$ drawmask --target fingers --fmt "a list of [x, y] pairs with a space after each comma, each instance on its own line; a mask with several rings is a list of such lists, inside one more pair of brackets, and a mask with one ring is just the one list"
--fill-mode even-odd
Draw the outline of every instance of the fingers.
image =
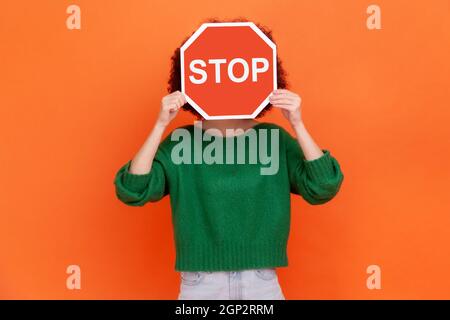
[[280, 98], [282, 99], [269, 99], [269, 100], [271, 104], [284, 105], [291, 105], [296, 102], [295, 101], [294, 99]]
[[298, 95], [286, 89], [278, 89], [273, 91], [273, 95], [277, 96], [278, 95], [287, 95], [297, 97]]
[[279, 90], [274, 90], [270, 96], [270, 98], [274, 100], [279, 99], [293, 99], [297, 102], [301, 102], [301, 99], [299, 95], [288, 90], [284, 89], [277, 89]]
[[178, 91], [177, 91], [173, 93], [174, 102], [175, 102], [177, 109], [181, 108], [186, 102], [186, 100], [184, 94]]
[[270, 97], [269, 100], [270, 104], [274, 107], [287, 110], [290, 111], [294, 111], [299, 108], [299, 98], [296, 97], [291, 95], [283, 94], [278, 94]]
[[296, 107], [291, 104], [280, 105], [278, 104], [272, 104], [272, 106], [276, 108], [288, 110], [289, 111], [293, 111], [297, 109], [297, 107]]
[[180, 104], [183, 105], [187, 102], [184, 94], [178, 90], [173, 92], [168, 96], [173, 97], [179, 99]]
[[274, 93], [269, 97], [269, 102], [275, 107], [288, 110], [293, 111], [299, 107], [301, 102], [301, 98], [296, 94], [285, 89], [279, 89], [272, 92]]
[[290, 93], [292, 92], [286, 89], [277, 89], [273, 91], [274, 94], [289, 93]]
[[172, 112], [177, 110], [181, 108], [186, 102], [185, 96], [180, 91], [176, 91], [168, 95], [163, 98], [163, 107], [167, 110], [171, 111]]
[[177, 98], [172, 98], [168, 97], [163, 99], [163, 109], [172, 111], [173, 110], [178, 109], [181, 107], [181, 103], [180, 102]]
[[269, 97], [269, 102], [272, 104], [290, 104], [299, 105], [300, 103], [300, 98], [295, 97], [291, 96], [283, 95], [276, 95], [278, 96], [273, 96]]

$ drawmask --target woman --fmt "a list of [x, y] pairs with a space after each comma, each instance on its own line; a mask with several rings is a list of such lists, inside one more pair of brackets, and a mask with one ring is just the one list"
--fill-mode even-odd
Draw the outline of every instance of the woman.
[[[245, 119], [223, 120], [206, 120], [174, 130], [163, 142], [160, 141], [168, 125], [176, 116], [181, 108], [200, 116], [186, 101], [180, 90], [179, 47], [172, 58], [172, 69], [168, 88], [170, 93], [162, 99], [159, 116], [151, 132], [137, 154], [120, 169], [115, 178], [116, 192], [119, 199], [130, 206], [141, 206], [150, 201], [157, 201], [170, 193], [176, 252], [175, 269], [181, 273], [181, 285], [178, 299], [285, 299], [279, 284], [275, 268], [289, 265], [286, 252], [290, 223], [290, 193], [299, 194], [310, 204], [322, 204], [333, 198], [337, 193], [344, 178], [338, 163], [328, 150], [319, 148], [305, 127], [301, 114], [301, 97], [287, 89], [284, 70], [278, 58], [278, 89], [270, 96], [270, 103], [258, 117], [273, 107], [280, 110], [295, 132], [295, 138], [282, 128], [274, 124]], [[268, 174], [261, 169], [268, 164], [260, 159], [256, 162], [245, 162], [257, 148], [260, 154], [271, 154], [276, 164]], [[187, 147], [180, 151], [180, 137], [201, 136], [201, 140], [195, 139], [187, 140]], [[273, 41], [270, 31], [263, 27], [258, 27]], [[212, 143], [223, 148], [220, 152], [211, 150]], [[209, 147], [209, 160], [202, 157]], [[238, 161], [225, 161], [239, 159], [238, 153], [244, 154]]]

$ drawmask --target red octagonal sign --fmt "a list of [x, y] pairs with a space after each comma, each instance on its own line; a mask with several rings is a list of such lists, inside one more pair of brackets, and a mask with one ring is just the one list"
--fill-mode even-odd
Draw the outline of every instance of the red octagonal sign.
[[205, 23], [192, 35], [180, 49], [181, 65], [181, 85], [187, 101], [191, 105], [206, 119], [240, 119], [255, 118], [258, 114], [269, 102], [269, 95], [277, 88], [276, 51], [276, 45], [252, 22], [235, 22], [233, 23]]

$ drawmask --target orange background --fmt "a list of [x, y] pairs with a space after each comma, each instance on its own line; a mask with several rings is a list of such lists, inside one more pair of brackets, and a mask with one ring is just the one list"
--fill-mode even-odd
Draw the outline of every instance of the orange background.
[[[340, 162], [346, 179], [339, 194], [330, 204], [312, 207], [297, 197], [293, 198], [291, 237], [289, 243], [289, 267], [278, 270], [287, 299], [359, 298], [450, 298], [450, 198], [449, 194], [450, 132], [450, 6], [448, 0], [418, 1], [376, 1], [382, 11], [382, 30], [367, 30], [366, 23], [368, 1], [260, 1], [147, 1], [77, 0], [82, 12], [82, 30], [67, 30], [66, 23], [68, 1], [28, 1], [6, 0], [0, 4], [0, 104], [1, 108], [0, 285], [0, 298], [80, 298], [173, 299], [178, 293], [179, 275], [174, 272], [174, 247], [168, 198], [141, 208], [127, 207], [115, 198], [113, 179], [118, 168], [133, 156], [143, 142], [156, 118], [168, 77], [170, 54], [207, 17], [230, 18], [242, 16], [272, 27], [280, 55], [289, 74], [291, 88], [303, 97], [304, 121], [319, 145], [330, 150]], [[366, 267], [373, 264], [380, 265], [382, 273], [382, 290], [369, 290], [366, 286]], [[81, 290], [67, 290], [66, 269], [71, 263], [81, 266]], [[274, 110], [263, 119], [289, 127], [278, 111]], [[170, 128], [193, 122], [190, 115], [182, 112]]]

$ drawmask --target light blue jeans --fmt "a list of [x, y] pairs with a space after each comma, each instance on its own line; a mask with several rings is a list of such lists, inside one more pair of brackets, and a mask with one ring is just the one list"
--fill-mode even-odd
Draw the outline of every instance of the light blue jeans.
[[280, 286], [275, 268], [268, 268], [266, 269], [253, 269], [237, 271], [225, 272], [220, 271], [216, 272], [181, 272], [181, 282], [178, 300], [286, 300]]

